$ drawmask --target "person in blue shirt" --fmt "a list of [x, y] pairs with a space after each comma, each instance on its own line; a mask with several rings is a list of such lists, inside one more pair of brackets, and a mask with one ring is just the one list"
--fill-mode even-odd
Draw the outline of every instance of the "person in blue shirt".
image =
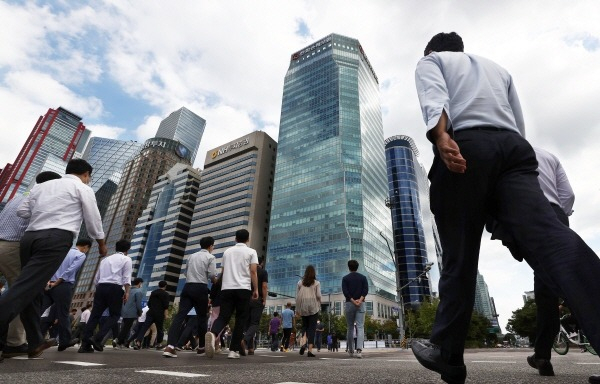
[[69, 318], [69, 309], [73, 295], [76, 276], [79, 270], [85, 261], [87, 252], [91, 249], [92, 243], [89, 239], [79, 239], [74, 247], [68, 253], [58, 269], [51, 278], [46, 288], [42, 307], [42, 311], [54, 304], [55, 304], [58, 323], [59, 342], [58, 351], [62, 351], [76, 344], [78, 340], [72, 340], [71, 325]]
[[282, 347], [284, 352], [288, 352], [289, 348], [290, 340], [290, 336], [293, 328], [295, 330], [295, 312], [291, 309], [292, 305], [292, 302], [286, 302], [286, 308], [281, 312], [282, 322], [283, 336], [282, 343]]

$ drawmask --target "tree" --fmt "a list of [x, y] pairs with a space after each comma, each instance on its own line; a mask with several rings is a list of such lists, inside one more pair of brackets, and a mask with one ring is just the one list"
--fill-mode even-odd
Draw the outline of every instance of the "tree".
[[535, 340], [536, 328], [536, 305], [534, 299], [528, 299], [525, 303], [523, 307], [513, 311], [512, 317], [508, 320], [507, 331], [518, 334], [523, 337], [529, 337], [529, 340]]
[[491, 326], [491, 323], [489, 319], [477, 312], [473, 311], [468, 331], [465, 345], [468, 347], [482, 347], [488, 343], [488, 330]]

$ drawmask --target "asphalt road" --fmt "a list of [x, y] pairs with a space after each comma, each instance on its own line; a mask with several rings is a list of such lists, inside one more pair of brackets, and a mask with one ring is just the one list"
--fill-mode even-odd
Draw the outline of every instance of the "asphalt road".
[[[438, 375], [423, 368], [415, 359], [410, 350], [386, 349], [364, 350], [362, 359], [351, 359], [343, 352], [334, 353], [323, 350], [314, 359], [299, 355], [297, 351], [284, 353], [259, 349], [254, 356], [243, 357], [238, 360], [228, 360], [226, 352], [211, 359], [190, 352], [180, 351], [176, 359], [162, 358], [162, 351], [150, 350], [114, 350], [109, 346], [102, 353], [77, 354], [75, 347], [59, 353], [55, 347], [46, 351], [40, 359], [12, 358], [0, 363], [0, 382], [17, 384], [24, 383], [113, 383], [117, 384], [154, 383], [224, 383], [228, 384], [247, 383], [276, 384], [304, 383], [323, 384], [348, 383], [442, 383]], [[526, 364], [526, 356], [533, 352], [529, 349], [468, 350], [465, 357], [468, 373], [467, 383], [544, 383], [561, 384], [586, 383], [590, 374], [600, 374], [600, 358], [574, 349], [564, 356], [553, 355], [552, 360], [557, 375], [553, 377], [542, 377]]]

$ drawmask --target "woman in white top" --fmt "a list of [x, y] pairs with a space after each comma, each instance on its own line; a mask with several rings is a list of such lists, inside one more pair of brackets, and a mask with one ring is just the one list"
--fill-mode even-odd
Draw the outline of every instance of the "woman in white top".
[[320, 283], [316, 278], [316, 272], [314, 266], [310, 265], [306, 267], [303, 278], [298, 282], [296, 300], [296, 313], [302, 317], [302, 331], [304, 335], [301, 344], [300, 355], [303, 355], [308, 345], [308, 357], [315, 357], [312, 351], [318, 317], [321, 305], [321, 296]]

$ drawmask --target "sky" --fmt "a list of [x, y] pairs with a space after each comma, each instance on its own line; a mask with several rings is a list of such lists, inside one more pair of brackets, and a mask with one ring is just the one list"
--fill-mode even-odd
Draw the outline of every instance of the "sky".
[[[571, 226], [598, 253], [600, 249], [600, 182], [594, 169], [600, 168], [599, 144], [600, 128], [600, 35], [600, 2], [592, 0], [528, 2], [509, 0], [500, 2], [474, 1], [415, 1], [385, 0], [355, 1], [250, 1], [204, 0], [182, 1], [133, 0], [79, 1], [0, 1], [0, 25], [4, 25], [0, 45], [0, 167], [13, 162], [39, 116], [59, 105], [79, 115], [93, 136], [143, 141], [154, 135], [161, 120], [183, 105], [208, 121], [195, 165], [202, 168], [206, 151], [258, 129], [277, 139], [284, 78], [291, 54], [334, 32], [358, 39], [378, 77], [385, 137], [402, 134], [412, 137], [420, 150], [419, 161], [428, 169], [433, 158], [420, 111], [414, 83], [414, 68], [430, 38], [437, 33], [455, 31], [463, 37], [466, 51], [493, 59], [512, 74], [524, 111], [528, 141], [559, 156], [576, 194]], [[484, 234], [479, 267], [496, 304], [503, 331], [512, 312], [523, 305], [522, 293], [533, 290], [533, 274], [525, 263], [517, 263], [499, 243]]]

